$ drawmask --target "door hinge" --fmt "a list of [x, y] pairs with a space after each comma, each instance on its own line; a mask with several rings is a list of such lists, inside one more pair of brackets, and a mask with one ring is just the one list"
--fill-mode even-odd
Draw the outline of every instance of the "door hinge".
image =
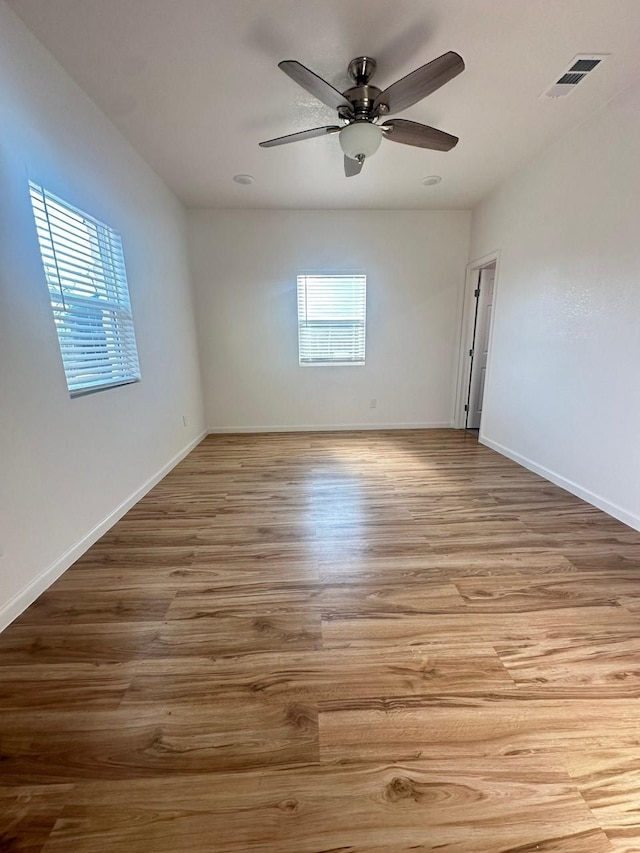
[[476, 297], [477, 298], [480, 294], [480, 288], [478, 288], [474, 290], [474, 297]]
[[464, 407], [464, 411], [467, 412], [469, 411], [469, 407], [467, 403]]
[[473, 357], [474, 351], [475, 350], [471, 349], [469, 351], [469, 357]]

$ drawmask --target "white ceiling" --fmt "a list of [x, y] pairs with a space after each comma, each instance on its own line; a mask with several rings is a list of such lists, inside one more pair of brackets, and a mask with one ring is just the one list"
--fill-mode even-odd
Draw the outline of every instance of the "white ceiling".
[[[560, 135], [566, 133], [640, 74], [640, 0], [244, 0], [7, 0], [23, 20], [189, 207], [375, 208], [467, 208]], [[378, 71], [373, 82], [383, 87], [450, 49], [463, 55], [467, 71], [402, 115], [460, 136], [460, 144], [449, 154], [385, 143], [357, 178], [344, 179], [338, 139], [335, 135], [272, 149], [259, 149], [260, 140], [334, 122], [335, 112], [316, 101], [276, 67], [281, 59], [296, 58], [341, 89], [347, 86], [346, 66], [351, 58], [365, 53], [378, 59]], [[567, 99], [549, 100], [538, 97], [578, 53], [612, 54]], [[254, 174], [256, 183], [248, 187], [231, 182], [235, 173]], [[419, 179], [432, 173], [443, 176], [439, 186], [424, 188]]]

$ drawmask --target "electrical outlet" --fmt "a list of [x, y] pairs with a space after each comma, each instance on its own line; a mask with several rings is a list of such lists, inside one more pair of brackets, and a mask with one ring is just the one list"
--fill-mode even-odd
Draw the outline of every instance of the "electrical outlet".
[[369, 406], [371, 409], [375, 409], [377, 406], [377, 399], [373, 398], [371, 399], [370, 400]]
[[183, 425], [185, 428], [188, 424], [188, 420], [186, 415], [184, 413], [182, 417]]

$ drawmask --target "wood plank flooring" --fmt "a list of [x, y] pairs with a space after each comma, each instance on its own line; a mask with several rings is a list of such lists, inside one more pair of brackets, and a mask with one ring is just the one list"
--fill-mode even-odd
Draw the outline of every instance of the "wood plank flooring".
[[0, 636], [0, 850], [36, 853], [248, 853], [408, 853], [415, 850], [454, 853], [638, 853], [640, 849], [640, 534], [477, 443], [461, 430], [218, 436], [207, 438]]

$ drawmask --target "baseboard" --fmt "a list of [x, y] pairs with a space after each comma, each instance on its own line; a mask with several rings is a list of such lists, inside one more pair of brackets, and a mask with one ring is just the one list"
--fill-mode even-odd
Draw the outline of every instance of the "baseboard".
[[547, 468], [485, 436], [480, 435], [479, 440], [484, 445], [509, 458], [517, 463], [601, 510], [632, 528], [640, 531], [640, 516], [635, 514]]
[[0, 608], [0, 630], [1, 632], [31, 604], [84, 553], [119, 520], [148, 492], [200, 443], [207, 433], [204, 431], [177, 454], [100, 522], [66, 551], [38, 576]]
[[213, 427], [208, 429], [208, 434], [237, 434], [260, 433], [297, 432], [359, 431], [368, 430], [397, 430], [420, 429], [452, 428], [451, 422], [441, 422], [391, 423], [344, 424], [340, 425], [331, 424], [309, 425], [289, 425]]

